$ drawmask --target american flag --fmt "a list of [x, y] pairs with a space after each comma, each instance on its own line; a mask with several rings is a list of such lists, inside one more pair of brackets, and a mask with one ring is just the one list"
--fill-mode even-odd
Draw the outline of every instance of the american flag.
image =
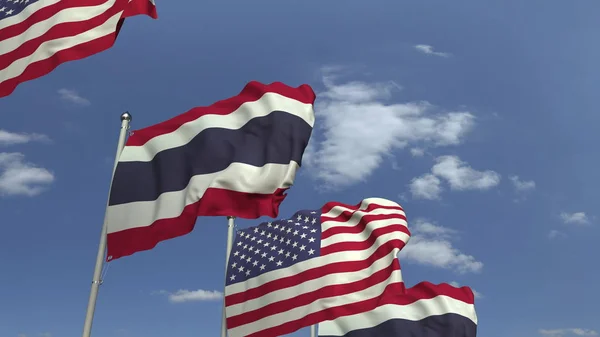
[[20, 83], [46, 75], [62, 63], [87, 57], [107, 49], [113, 45], [119, 28], [126, 17], [144, 14], [153, 18], [157, 18], [154, 0], [0, 0], [0, 98], [9, 95]]
[[399, 262], [396, 255], [409, 240], [410, 234], [402, 207], [393, 201], [379, 198], [369, 198], [354, 206], [333, 202], [325, 204], [321, 209], [298, 211], [292, 218], [265, 223], [238, 231], [233, 246], [227, 268], [225, 299], [228, 333], [229, 337], [271, 337], [284, 335], [310, 325], [376, 308], [380, 297], [389, 292], [401, 294], [404, 290]]

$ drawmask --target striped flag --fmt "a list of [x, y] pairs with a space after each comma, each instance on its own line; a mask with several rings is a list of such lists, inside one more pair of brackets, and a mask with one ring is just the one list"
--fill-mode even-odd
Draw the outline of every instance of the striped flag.
[[238, 231], [229, 260], [225, 291], [226, 319], [229, 337], [272, 337], [284, 335], [319, 322], [376, 308], [380, 297], [388, 292], [399, 293], [404, 291], [399, 262], [396, 256], [410, 238], [403, 208], [395, 202], [379, 198], [369, 198], [354, 206], [333, 202], [325, 204], [321, 209], [297, 212], [292, 218], [265, 223]]
[[467, 287], [457, 288], [447, 284], [435, 285], [424, 281], [411, 288], [407, 289], [405, 293], [387, 293], [379, 299], [379, 306], [373, 310], [346, 316], [320, 323], [318, 327], [319, 337], [467, 337], [476, 337], [477, 325], [477, 318], [474, 306], [474, 296], [472, 290]]
[[110, 48], [115, 41], [118, 29], [125, 18], [141, 14], [157, 18], [154, 0], [0, 0], [0, 98], [9, 95], [20, 83], [46, 75], [62, 63], [87, 57]]
[[262, 216], [276, 217], [286, 189], [292, 185], [311, 134], [314, 121], [313, 104], [316, 96], [309, 85], [293, 88], [278, 82], [267, 85], [251, 81], [238, 95], [206, 107], [198, 107], [162, 123], [136, 131], [130, 136], [119, 159], [113, 180], [107, 212], [107, 261], [155, 247], [158, 242], [186, 234], [192, 230], [197, 216], [233, 216], [252, 219]]

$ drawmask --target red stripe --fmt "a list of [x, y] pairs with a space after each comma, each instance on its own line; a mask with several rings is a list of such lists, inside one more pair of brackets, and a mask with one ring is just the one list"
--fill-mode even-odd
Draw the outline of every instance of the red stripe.
[[137, 15], [144, 14], [149, 16], [154, 19], [158, 18], [156, 9], [155, 5], [150, 2], [152, 1], [146, 0], [135, 0], [130, 2], [128, 7], [124, 11], [122, 18], [126, 18]]
[[[349, 261], [337, 262], [312, 268], [287, 277], [283, 277], [260, 285], [260, 286], [237, 293], [226, 296], [225, 301], [226, 306], [234, 305], [259, 298], [267, 294], [278, 290], [297, 286], [301, 283], [322, 277], [334, 273], [349, 273], [364, 270], [370, 267], [373, 263], [386, 256], [395, 249], [404, 244], [401, 240], [391, 240], [379, 246], [367, 259], [356, 261]], [[317, 257], [315, 260], [321, 258]]]
[[350, 212], [360, 211], [365, 212], [369, 212], [380, 208], [384, 209], [397, 210], [404, 211], [401, 206], [396, 206], [380, 205], [373, 203], [368, 204], [366, 209], [360, 209], [362, 202], [356, 205], [350, 205], [338, 202], [329, 202], [322, 207], [322, 214], [325, 214], [331, 211], [334, 207], [338, 207], [347, 208], [351, 210], [344, 210], [343, 213]]
[[[123, 6], [113, 6], [103, 13], [91, 19], [83, 21], [60, 23], [55, 25], [42, 35], [36, 38], [27, 41], [22, 44], [16, 49], [10, 52], [0, 56], [0, 69], [3, 69], [7, 67], [15, 61], [33, 54], [40, 46], [44, 42], [67, 37], [73, 37], [84, 32], [91, 31], [104, 23], [113, 16], [123, 10]], [[116, 30], [116, 24], [110, 35], [112, 36]]]
[[[32, 25], [50, 18], [62, 10], [69, 8], [73, 8], [95, 6], [103, 4], [107, 2], [106, 0], [62, 0], [54, 4], [41, 8], [32, 14], [26, 19], [18, 24], [12, 25], [0, 30], [1, 36], [0, 41], [3, 41], [21, 34], [31, 27]], [[120, 0], [119, 6], [124, 6], [127, 2], [127, 0]], [[44, 2], [41, 1], [37, 3]]]
[[[351, 283], [327, 285], [315, 291], [304, 293], [287, 300], [273, 303], [252, 311], [244, 312], [243, 314], [227, 318], [227, 325], [229, 329], [235, 328], [261, 319], [275, 314], [285, 312], [294, 308], [307, 305], [320, 299], [333, 298], [359, 292], [387, 280], [394, 271], [400, 270], [400, 266], [397, 259], [394, 259], [390, 265], [384, 269], [382, 269], [369, 276], [357, 281]], [[367, 274], [370, 271], [364, 270]]]
[[243, 103], [256, 101], [270, 91], [307, 104], [313, 104], [316, 97], [311, 87], [306, 84], [294, 88], [280, 82], [275, 82], [268, 85], [263, 84], [256, 81], [250, 81], [243, 89], [239, 95], [223, 100], [217, 102], [209, 106], [203, 107], [196, 107], [186, 112], [161, 123], [142, 129], [134, 131], [133, 135], [129, 137], [126, 146], [142, 146], [152, 138], [175, 131], [182, 125], [197, 119], [205, 115], [226, 115], [231, 113], [238, 109]]
[[[398, 214], [374, 214], [372, 215], [366, 215], [362, 216], [357, 224], [353, 226], [335, 226], [325, 230], [322, 234], [321, 239], [322, 240], [326, 239], [334, 235], [341, 234], [357, 234], [363, 232], [369, 224], [371, 222], [375, 221], [397, 219], [406, 221], [406, 217], [402, 215]], [[323, 218], [321, 218], [321, 222], [330, 221], [342, 222], [346, 222], [350, 221], [350, 217], [345, 216], [341, 216], [331, 220], [326, 220]], [[410, 233], [407, 227], [403, 225], [399, 225], [398, 230], [407, 234], [410, 236]]]
[[158, 220], [149, 226], [130, 229], [108, 234], [107, 239], [107, 261], [111, 261], [121, 257], [132, 255], [133, 253], [153, 249], [159, 242], [187, 234], [192, 231], [198, 216], [234, 216], [247, 219], [255, 219], [262, 216], [277, 217], [279, 206], [286, 196], [285, 189], [278, 189], [272, 194], [252, 194], [214, 188], [209, 188], [198, 202], [186, 206], [179, 217]]
[[285, 335], [293, 332], [305, 327], [324, 321], [368, 311], [388, 303], [384, 302], [390, 299], [392, 294], [402, 294], [405, 290], [404, 283], [400, 282], [388, 284], [383, 293], [382, 296], [368, 299], [353, 303], [335, 307], [329, 307], [321, 311], [312, 313], [300, 319], [292, 321], [287, 321], [281, 325], [265, 329], [245, 336], [246, 337], [275, 337]]
[[403, 305], [410, 304], [422, 299], [431, 299], [437, 296], [443, 295], [469, 304], [474, 304], [474, 294], [471, 288], [465, 286], [457, 288], [446, 283], [437, 284], [433, 284], [429, 282], [422, 282], [412, 287], [407, 289], [405, 293], [401, 296], [398, 296], [393, 303]]

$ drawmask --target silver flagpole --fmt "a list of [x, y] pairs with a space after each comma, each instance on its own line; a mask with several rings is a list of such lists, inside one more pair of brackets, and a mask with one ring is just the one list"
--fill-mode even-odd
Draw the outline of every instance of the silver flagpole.
[[[102, 283], [101, 277], [102, 267], [104, 260], [106, 245], [107, 224], [106, 221], [106, 210], [102, 228], [93, 277], [87, 310], [84, 325], [82, 337], [90, 337], [97, 298], [100, 284]], [[121, 116], [121, 128], [118, 141], [117, 149], [115, 157], [109, 190], [109, 197], [110, 195], [110, 189], [112, 186], [112, 181], [119, 158], [124, 146], [130, 122], [132, 118], [129, 112], [124, 112]]]
[[316, 329], [316, 325], [311, 325], [310, 328], [310, 336], [313, 337], [317, 337]]
[[[235, 217], [231, 216], [228, 216], [228, 225], [227, 240], [226, 247], [225, 270], [225, 283], [227, 276], [227, 269], [231, 250], [234, 238], [234, 223]], [[225, 299], [223, 299], [223, 310], [222, 314], [221, 333], [221, 337], [227, 337], [226, 315], [225, 306]]]

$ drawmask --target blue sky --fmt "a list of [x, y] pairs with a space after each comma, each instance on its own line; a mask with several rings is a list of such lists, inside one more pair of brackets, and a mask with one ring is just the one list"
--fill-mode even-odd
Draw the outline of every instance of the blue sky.
[[[0, 337], [73, 337], [81, 333], [122, 111], [129, 110], [133, 116], [132, 129], [148, 126], [190, 109], [234, 95], [250, 80], [311, 84], [317, 93], [316, 126], [304, 164], [279, 214], [283, 216], [333, 200], [354, 204], [373, 195], [395, 200], [405, 207], [414, 236], [400, 256], [405, 280], [410, 286], [424, 280], [469, 285], [481, 295], [476, 301], [480, 337], [558, 337], [599, 335], [600, 272], [598, 266], [598, 151], [600, 119], [595, 95], [600, 87], [598, 1], [419, 1], [348, 1], [343, 2], [254, 1], [232, 4], [213, 2], [158, 2], [159, 20], [139, 16], [126, 22], [114, 48], [84, 60], [64, 64], [47, 76], [24, 84], [0, 103]], [[219, 335], [221, 304], [210, 292], [223, 290], [226, 219], [201, 217], [193, 234], [160, 244], [156, 249], [112, 262], [99, 295], [93, 337], [183, 337]], [[178, 290], [189, 290], [195, 300], [173, 301]], [[259, 221], [237, 221], [239, 227], [254, 225]], [[309, 336], [308, 329], [292, 336]]]

